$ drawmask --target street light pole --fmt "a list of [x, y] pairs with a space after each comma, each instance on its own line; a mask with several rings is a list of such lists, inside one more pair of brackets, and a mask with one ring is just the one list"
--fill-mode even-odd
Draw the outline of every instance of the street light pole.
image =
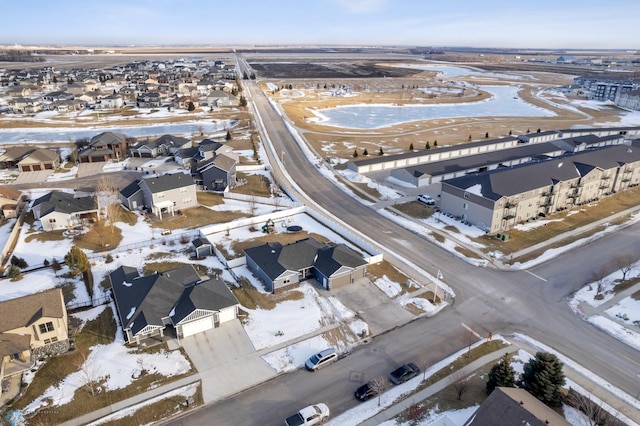
[[439, 287], [440, 280], [443, 280], [443, 276], [440, 269], [438, 269], [436, 278], [435, 283], [435, 289], [434, 302], [435, 302], [438, 296], [439, 289], [440, 285]]

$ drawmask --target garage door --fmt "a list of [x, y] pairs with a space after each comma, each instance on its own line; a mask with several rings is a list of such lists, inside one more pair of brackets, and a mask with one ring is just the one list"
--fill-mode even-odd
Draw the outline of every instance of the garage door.
[[209, 316], [193, 321], [183, 325], [182, 326], [183, 337], [187, 337], [210, 329], [214, 327], [213, 320], [213, 316]]

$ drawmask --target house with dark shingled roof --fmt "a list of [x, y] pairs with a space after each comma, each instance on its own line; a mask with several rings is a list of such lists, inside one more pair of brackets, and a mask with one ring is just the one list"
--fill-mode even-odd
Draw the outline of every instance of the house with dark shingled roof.
[[273, 293], [297, 286], [303, 280], [314, 278], [327, 290], [339, 285], [348, 284], [365, 277], [367, 261], [356, 251], [343, 244], [331, 245], [321, 243], [313, 238], [307, 238], [284, 246], [277, 242], [273, 242], [250, 248], [244, 250], [247, 265], [251, 271], [255, 273], [264, 284], [267, 290]]
[[125, 266], [121, 266], [109, 274], [110, 281], [117, 310], [127, 342], [139, 344], [143, 340], [149, 338], [163, 340], [165, 333], [183, 338], [217, 327], [221, 324], [237, 318], [239, 302], [223, 281], [200, 277], [192, 265], [186, 265], [175, 269], [145, 276], [140, 276], [136, 268]]

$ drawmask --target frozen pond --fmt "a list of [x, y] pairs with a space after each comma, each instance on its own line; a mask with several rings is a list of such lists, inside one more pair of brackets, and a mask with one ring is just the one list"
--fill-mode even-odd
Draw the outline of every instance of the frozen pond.
[[404, 65], [397, 65], [404, 68], [424, 70], [431, 71], [435, 71], [439, 73], [439, 78], [454, 78], [466, 76], [472, 76], [491, 77], [515, 80], [522, 80], [524, 77], [520, 75], [486, 72], [478, 68], [466, 67], [460, 67], [445, 65], [424, 65], [406, 64]]
[[75, 130], [71, 127], [67, 127], [58, 129], [54, 128], [29, 128], [0, 130], [0, 144], [14, 144], [22, 142], [47, 143], [48, 142], [67, 142], [85, 138], [91, 138], [103, 132], [111, 131], [125, 134], [126, 136], [139, 138], [149, 136], [158, 136], [166, 134], [191, 136], [192, 134], [201, 131], [207, 133], [223, 131], [229, 125], [229, 121], [220, 121], [215, 123], [210, 120], [203, 120], [184, 123], [137, 126], [104, 127], [96, 128], [84, 128]]
[[428, 105], [407, 105], [403, 106], [385, 105], [363, 105], [343, 106], [313, 111], [321, 119], [318, 123], [339, 127], [362, 129], [376, 129], [413, 121], [465, 117], [551, 117], [557, 115], [553, 112], [525, 102], [517, 96], [518, 87], [506, 86], [478, 86], [483, 90], [491, 93], [492, 97], [484, 101], [468, 103]]

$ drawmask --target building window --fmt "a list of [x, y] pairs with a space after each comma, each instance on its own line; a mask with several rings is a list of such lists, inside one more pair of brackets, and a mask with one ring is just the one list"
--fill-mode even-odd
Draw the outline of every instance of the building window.
[[180, 187], [180, 192], [183, 193], [187, 192], [187, 188], [185, 187], [181, 188]]
[[464, 210], [468, 210], [468, 203], [463, 203], [463, 208]]
[[470, 197], [470, 193], [465, 191], [463, 196], [464, 196], [465, 199], [469, 199]]
[[54, 218], [52, 218], [48, 220], [50, 221], [48, 222], [52, 223], [56, 223], [56, 219]]
[[47, 344], [53, 343], [58, 341], [57, 337], [52, 337], [54, 338], [46, 339], [45, 338], [44, 343]]
[[52, 322], [46, 322], [48, 323], [41, 324], [39, 325], [40, 333], [44, 333], [53, 331], [54, 329], [54, 327]]

